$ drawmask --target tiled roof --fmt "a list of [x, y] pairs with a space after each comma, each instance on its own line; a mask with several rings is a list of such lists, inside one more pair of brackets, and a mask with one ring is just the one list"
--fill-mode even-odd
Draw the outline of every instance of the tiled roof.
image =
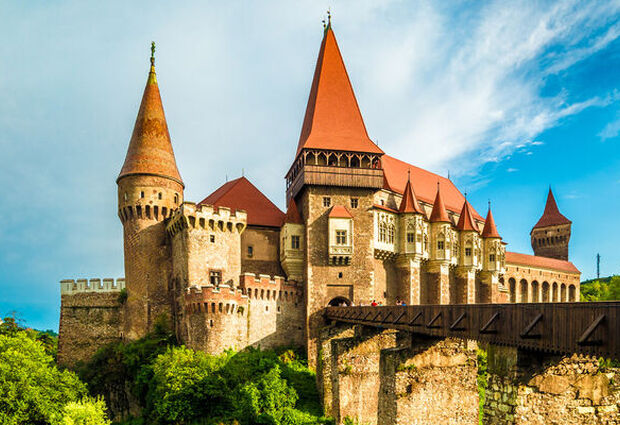
[[318, 57], [304, 120], [297, 150], [297, 155], [304, 148], [310, 148], [332, 150], [375, 153], [384, 153], [368, 136], [359, 107], [332, 29], [328, 27], [325, 32]]
[[506, 263], [520, 265], [557, 270], [572, 273], [580, 273], [580, 271], [569, 261], [550, 258], [519, 253], [506, 251], [505, 259]]
[[435, 199], [433, 203], [433, 208], [429, 220], [431, 222], [447, 222], [451, 223], [451, 222], [447, 214], [441, 193], [441, 189], [439, 183], [437, 186], [437, 191]]
[[[384, 173], [384, 188], [401, 194], [403, 193], [407, 182], [408, 172], [410, 172], [410, 179], [415, 190], [416, 197], [420, 201], [433, 205], [438, 181], [442, 187], [442, 195], [446, 209], [456, 214], [460, 213], [465, 198], [451, 181], [448, 179], [385, 154], [381, 158], [381, 162]], [[483, 221], [483, 219], [472, 207], [472, 214], [474, 218]]]
[[373, 207], [375, 208], [384, 210], [389, 212], [398, 214], [399, 212], [399, 211], [388, 207], [384, 205], [376, 204], [374, 204]]
[[460, 214], [459, 220], [456, 227], [458, 230], [465, 231], [479, 231], [477, 226], [474, 220], [471, 212], [471, 208], [469, 203], [466, 199]]
[[248, 225], [255, 225], [275, 227], [281, 227], [285, 214], [275, 205], [247, 179], [241, 176], [240, 178], [227, 182], [200, 202], [199, 205], [206, 204], [217, 206], [223, 206], [238, 210], [245, 210], [247, 214], [247, 221]]
[[399, 209], [399, 213], [414, 213], [425, 214], [423, 209], [420, 206], [416, 197], [410, 181], [409, 178], [405, 187], [402, 200]]
[[299, 224], [303, 224], [303, 222], [299, 213], [296, 203], [294, 199], [291, 199], [290, 201], [284, 221], [286, 223]]
[[564, 216], [560, 213], [553, 195], [551, 188], [549, 190], [545, 208], [542, 216], [539, 220], [534, 227], [535, 228], [545, 227], [549, 226], [565, 224], [571, 224], [571, 221]]
[[489, 205], [488, 211], [483, 230], [482, 231], [481, 236], [486, 238], [490, 237], [497, 238], [501, 238], [497, 230], [491, 210]]
[[339, 205], [334, 205], [331, 210], [329, 214], [329, 217], [336, 218], [351, 218], [353, 217], [350, 212], [346, 209], [346, 207]]
[[144, 174], [161, 176], [169, 178], [183, 184], [180, 174], [177, 167], [158, 86], [154, 66], [151, 67], [136, 120], [124, 163], [117, 180], [128, 175]]

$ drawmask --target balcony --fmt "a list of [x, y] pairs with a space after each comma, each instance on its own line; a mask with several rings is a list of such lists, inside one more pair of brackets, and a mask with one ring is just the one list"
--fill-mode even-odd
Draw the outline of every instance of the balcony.
[[329, 263], [332, 265], [349, 265], [351, 257], [353, 253], [353, 246], [345, 245], [330, 245], [329, 250]]
[[332, 166], [304, 164], [294, 178], [288, 182], [287, 195], [287, 199], [294, 197], [301, 189], [305, 185], [370, 188], [379, 189], [383, 187], [383, 170], [376, 168], [355, 168]]

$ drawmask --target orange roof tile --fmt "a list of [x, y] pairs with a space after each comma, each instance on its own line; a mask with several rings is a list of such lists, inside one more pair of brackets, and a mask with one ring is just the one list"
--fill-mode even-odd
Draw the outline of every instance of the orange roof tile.
[[329, 214], [329, 217], [336, 218], [351, 218], [353, 217], [346, 207], [339, 205], [334, 205], [331, 210]]
[[549, 188], [548, 196], [543, 214], [539, 220], [533, 228], [533, 229], [543, 227], [565, 224], [571, 224], [572, 222], [560, 213], [553, 195], [551, 188]]
[[181, 177], [177, 167], [162, 103], [156, 77], [154, 65], [154, 58], [151, 58], [151, 67], [136, 120], [126, 156], [125, 161], [117, 180], [129, 175], [143, 174], [167, 177], [183, 185]]
[[447, 214], [441, 193], [440, 185], [438, 183], [437, 187], [437, 191], [435, 199], [429, 220], [431, 222], [451, 222]]
[[491, 210], [490, 205], [488, 211], [483, 230], [481, 236], [487, 238], [501, 238], [497, 230]]
[[[410, 174], [410, 179], [415, 187], [415, 193], [418, 200], [433, 205], [438, 181], [442, 187], [442, 195], [446, 209], [457, 214], [460, 213], [465, 198], [450, 180], [431, 172], [412, 165], [388, 155], [384, 154], [381, 158], [381, 163], [384, 173], [384, 188], [402, 194], [404, 191], [407, 181], [408, 171]], [[472, 207], [473, 218], [483, 221], [483, 219]]]
[[550, 258], [519, 253], [506, 251], [505, 259], [506, 263], [550, 269], [572, 273], [581, 273], [574, 264], [569, 261]]
[[479, 232], [478, 228], [473, 218], [469, 202], [465, 199], [460, 215], [459, 220], [456, 227], [458, 230], [465, 231], [474, 231]]
[[297, 155], [305, 148], [374, 153], [384, 153], [368, 136], [358, 104], [333, 32], [330, 25], [325, 31], [318, 57], [304, 120], [297, 150]]
[[390, 208], [384, 205], [377, 204], [373, 204], [374, 209], [375, 208], [384, 210], [389, 212], [396, 213], [396, 214], [400, 212], [399, 211], [395, 209]]
[[284, 220], [285, 223], [299, 224], [303, 224], [303, 222], [299, 213], [296, 203], [294, 199], [291, 199], [287, 211], [286, 216]]
[[241, 176], [240, 178], [227, 182], [200, 202], [199, 205], [207, 204], [217, 206], [222, 206], [237, 210], [245, 210], [247, 214], [247, 221], [248, 225], [255, 225], [275, 227], [281, 227], [285, 214], [275, 205], [247, 179]]
[[408, 179], [404, 191], [402, 200], [399, 209], [399, 213], [414, 213], [425, 214], [423, 209], [419, 205], [411, 184], [410, 179]]

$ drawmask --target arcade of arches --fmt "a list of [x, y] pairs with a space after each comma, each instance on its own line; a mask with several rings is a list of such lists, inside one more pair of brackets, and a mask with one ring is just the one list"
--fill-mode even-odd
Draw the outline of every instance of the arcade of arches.
[[508, 290], [509, 298], [509, 302], [513, 303], [560, 302], [574, 302], [579, 301], [580, 281], [580, 274], [566, 270], [557, 270], [541, 269], [515, 264], [507, 264], [505, 273], [502, 279], [505, 286]]

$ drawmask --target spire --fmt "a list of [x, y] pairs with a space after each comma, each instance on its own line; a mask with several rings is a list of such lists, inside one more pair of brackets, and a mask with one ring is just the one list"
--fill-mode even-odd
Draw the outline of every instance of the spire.
[[489, 206], [488, 211], [483, 230], [481, 236], [485, 238], [501, 238], [497, 230], [491, 210], [490, 201], [489, 202]]
[[135, 123], [133, 133], [129, 145], [124, 164], [117, 180], [129, 175], [151, 175], [169, 178], [183, 185], [176, 163], [156, 77], [155, 68], [155, 42], [151, 46], [150, 69], [141, 104]]
[[551, 187], [549, 187], [548, 195], [544, 211], [542, 216], [533, 228], [545, 227], [548, 226], [566, 224], [571, 224], [571, 221], [564, 216], [560, 213], [555, 200]]
[[440, 186], [439, 181], [437, 184], [437, 192], [430, 217], [429, 222], [446, 222], [450, 223], [450, 220], [447, 214], [441, 193]]
[[299, 224], [303, 224], [303, 222], [299, 213], [296, 203], [294, 199], [291, 199], [291, 200], [288, 207], [284, 221], [284, 223]]
[[460, 215], [459, 220], [456, 226], [458, 230], [465, 231], [478, 231], [478, 228], [473, 218], [470, 207], [469, 202], [465, 199]]
[[424, 214], [424, 213], [419, 204], [412, 187], [410, 180], [410, 174], [408, 171], [408, 180], [403, 193], [403, 197], [399, 209], [399, 213], [415, 213]]
[[303, 124], [298, 145], [297, 154], [304, 148], [308, 148], [373, 153], [384, 153], [368, 136], [361, 113], [331, 26], [331, 18], [328, 13], [328, 21], [325, 26], [324, 35], [318, 57]]

